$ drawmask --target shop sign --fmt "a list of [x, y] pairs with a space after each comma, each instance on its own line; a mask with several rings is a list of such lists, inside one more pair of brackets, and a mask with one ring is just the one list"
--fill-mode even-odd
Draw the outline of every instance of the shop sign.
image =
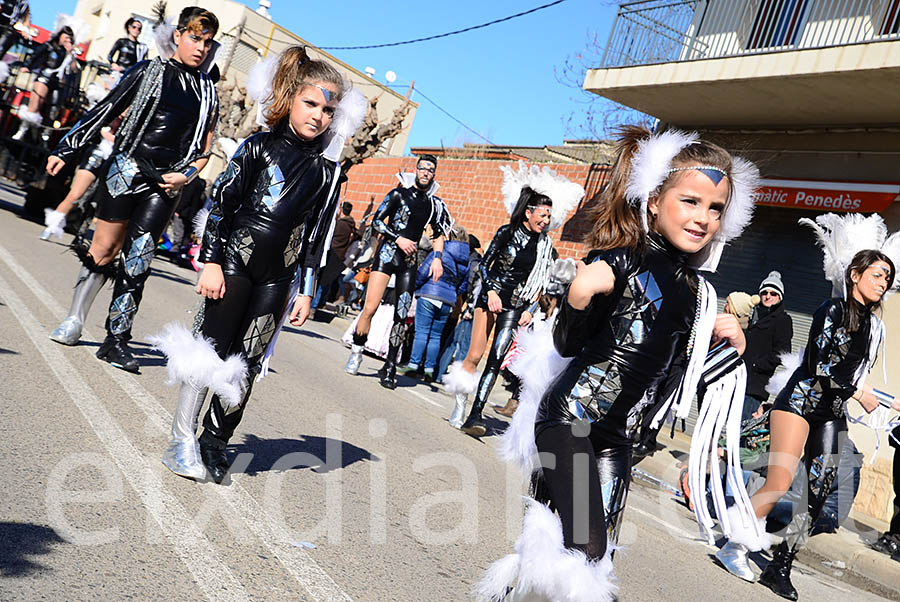
[[879, 212], [885, 209], [900, 196], [900, 183], [873, 183], [818, 181], [779, 179], [762, 179], [756, 202], [759, 205], [833, 212]]

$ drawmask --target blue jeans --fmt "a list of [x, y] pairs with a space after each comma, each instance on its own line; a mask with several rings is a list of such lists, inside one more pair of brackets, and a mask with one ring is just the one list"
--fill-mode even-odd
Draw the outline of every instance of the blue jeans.
[[415, 319], [415, 333], [409, 365], [422, 366], [423, 354], [425, 362], [425, 371], [433, 373], [437, 365], [440, 348], [441, 336], [452, 307], [447, 303], [442, 303], [439, 308], [427, 300], [419, 298], [417, 301]]
[[439, 361], [438, 370], [435, 374], [435, 379], [440, 381], [447, 370], [450, 364], [455, 358], [460, 361], [464, 358], [468, 351], [471, 337], [473, 320], [460, 320], [455, 328], [451, 342], [442, 353]]
[[316, 292], [311, 302], [311, 309], [317, 309], [322, 303], [325, 292], [322, 285], [318, 285]]
[[745, 422], [751, 418], [753, 413], [758, 410], [763, 401], [750, 395], [745, 395], [742, 413], [742, 423]]
[[[354, 278], [357, 272], [350, 271], [340, 279], [340, 290], [339, 294], [345, 295], [346, 303], [351, 306], [360, 296], [362, 287]], [[349, 291], [345, 293], [345, 289]]]

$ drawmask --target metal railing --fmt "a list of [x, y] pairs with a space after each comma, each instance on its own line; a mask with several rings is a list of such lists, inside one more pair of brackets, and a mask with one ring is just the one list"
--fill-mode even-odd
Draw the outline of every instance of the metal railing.
[[602, 60], [601, 68], [607, 68], [726, 57], [848, 45], [900, 38], [900, 0], [644, 0], [621, 3]]

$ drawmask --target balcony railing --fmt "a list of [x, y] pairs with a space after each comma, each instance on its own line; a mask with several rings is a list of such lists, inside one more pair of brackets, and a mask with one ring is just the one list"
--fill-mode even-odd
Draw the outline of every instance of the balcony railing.
[[839, 46], [900, 38], [900, 0], [645, 0], [621, 3], [603, 58], [601, 68], [608, 68], [705, 59]]

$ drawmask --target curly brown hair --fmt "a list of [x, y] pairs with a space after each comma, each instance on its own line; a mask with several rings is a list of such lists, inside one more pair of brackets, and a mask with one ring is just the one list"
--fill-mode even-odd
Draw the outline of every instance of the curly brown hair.
[[293, 46], [284, 51], [280, 57], [273, 81], [272, 92], [265, 102], [270, 104], [264, 115], [268, 126], [272, 127], [289, 115], [294, 98], [305, 86], [317, 83], [326, 83], [331, 84], [336, 88], [338, 102], [342, 98], [346, 90], [346, 85], [343, 77], [333, 66], [324, 61], [309, 58], [304, 47], [300, 46]]

